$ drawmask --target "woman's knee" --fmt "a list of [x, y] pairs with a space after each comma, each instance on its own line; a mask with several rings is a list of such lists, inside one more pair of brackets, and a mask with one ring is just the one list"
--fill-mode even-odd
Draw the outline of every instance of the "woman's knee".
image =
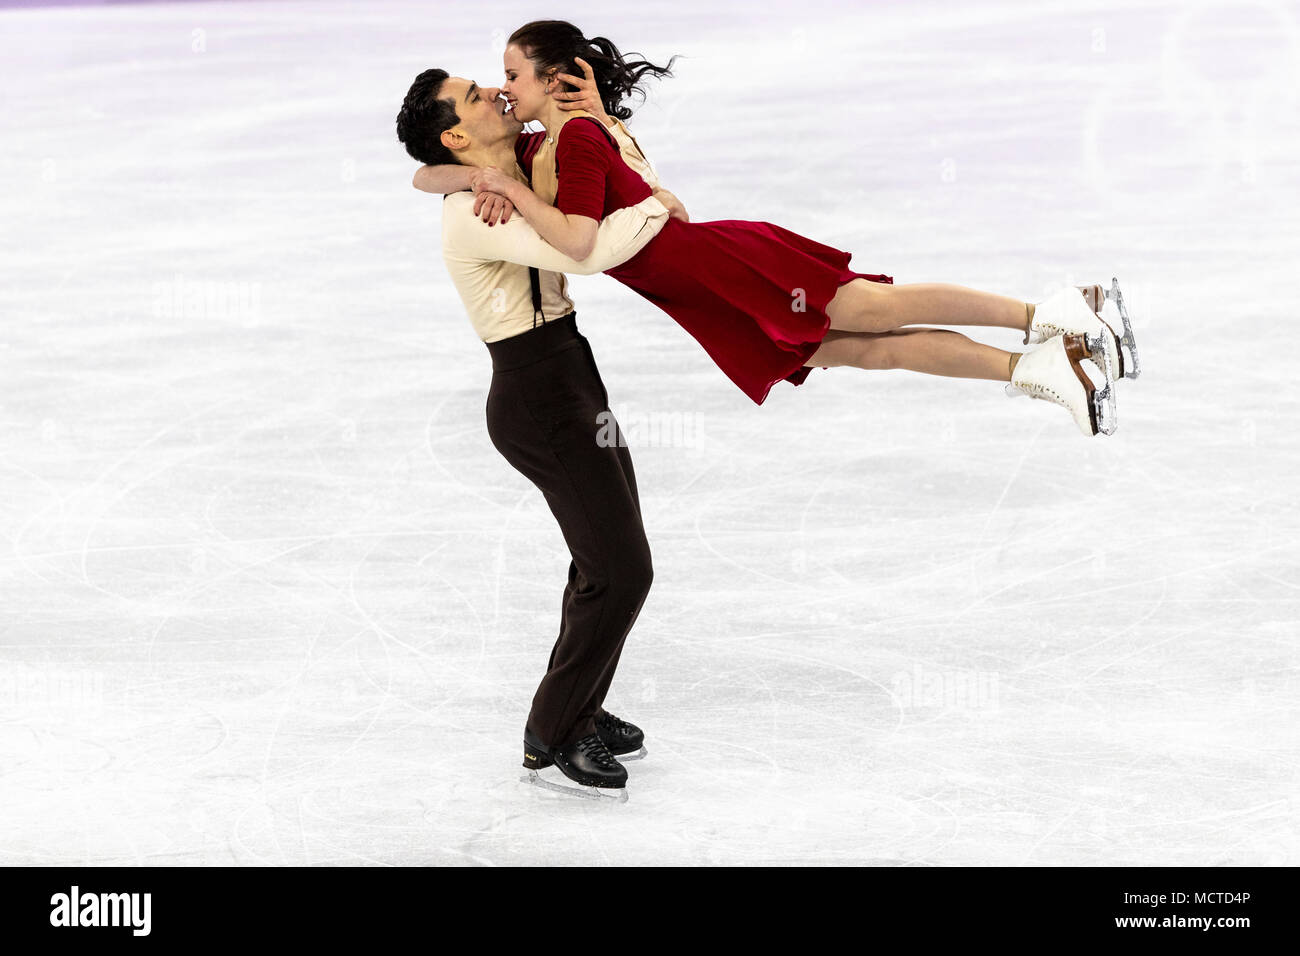
[[892, 285], [864, 279], [855, 279], [843, 285], [827, 308], [832, 327], [848, 331], [873, 333], [886, 331], [894, 327], [890, 297], [894, 289]]
[[897, 342], [888, 334], [869, 333], [855, 337], [854, 345], [856, 360], [854, 364], [860, 368], [870, 370], [886, 370], [896, 368], [898, 360]]

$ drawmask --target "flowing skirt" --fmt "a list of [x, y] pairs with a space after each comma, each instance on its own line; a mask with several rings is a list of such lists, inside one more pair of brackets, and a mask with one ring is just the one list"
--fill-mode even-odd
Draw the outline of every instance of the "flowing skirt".
[[785, 380], [799, 386], [812, 370], [803, 364], [817, 351], [830, 325], [825, 309], [842, 284], [857, 278], [892, 284], [892, 276], [854, 272], [847, 267], [852, 255], [809, 239], [771, 223], [729, 220], [693, 223], [670, 219], [656, 238], [630, 260], [606, 272], [672, 316], [702, 346], [722, 371], [755, 402], [762, 405], [774, 383]]

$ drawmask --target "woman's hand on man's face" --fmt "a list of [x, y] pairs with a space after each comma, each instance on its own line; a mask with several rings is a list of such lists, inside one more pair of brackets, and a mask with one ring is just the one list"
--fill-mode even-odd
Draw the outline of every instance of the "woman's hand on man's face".
[[582, 109], [599, 118], [605, 126], [612, 126], [612, 119], [605, 113], [604, 105], [600, 97], [592, 68], [584, 59], [575, 57], [575, 61], [585, 74], [581, 78], [565, 73], [557, 73], [557, 79], [577, 87], [577, 91], [571, 92], [558, 90], [551, 94], [562, 110], [569, 111]]

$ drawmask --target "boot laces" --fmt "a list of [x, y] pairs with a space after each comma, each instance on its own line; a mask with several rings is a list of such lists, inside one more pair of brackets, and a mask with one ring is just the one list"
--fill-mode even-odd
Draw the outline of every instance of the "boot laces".
[[612, 754], [596, 734], [592, 734], [577, 741], [577, 748], [599, 766], [610, 769], [616, 766], [617, 762]]
[[597, 715], [596, 722], [597, 726], [609, 732], [622, 733], [631, 726], [626, 722], [607, 712]]

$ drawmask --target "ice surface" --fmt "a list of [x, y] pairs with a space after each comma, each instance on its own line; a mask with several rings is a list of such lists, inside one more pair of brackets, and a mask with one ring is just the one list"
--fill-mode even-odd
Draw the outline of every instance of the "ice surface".
[[[649, 758], [632, 764], [629, 803], [598, 806], [519, 784], [523, 719], [554, 639], [568, 554], [540, 495], [496, 454], [483, 428], [489, 365], [439, 261], [439, 201], [414, 191], [392, 120], [412, 77], [431, 65], [495, 84], [504, 36], [540, 11], [533, 5], [259, 3], [0, 11], [1, 267], [0, 860], [7, 863], [489, 863], [1297, 864], [1297, 844], [1297, 314], [1300, 44], [1292, 5], [1169, 3], [798, 4], [697, 3], [631, 13], [570, 3], [567, 17], [657, 61], [680, 52], [676, 78], [654, 85], [631, 127], [695, 219], [764, 218], [855, 253], [854, 267], [908, 281], [952, 281], [1036, 300], [1062, 285], [1120, 278], [1137, 325], [1145, 373], [1119, 385], [1119, 433], [1085, 441], [1062, 410], [978, 382], [832, 369], [753, 407], [676, 324], [605, 276], [573, 280], [580, 318], [632, 443], [657, 576], [607, 705], [646, 729]], [[979, 338], [1013, 348], [1018, 337], [989, 330]]]

